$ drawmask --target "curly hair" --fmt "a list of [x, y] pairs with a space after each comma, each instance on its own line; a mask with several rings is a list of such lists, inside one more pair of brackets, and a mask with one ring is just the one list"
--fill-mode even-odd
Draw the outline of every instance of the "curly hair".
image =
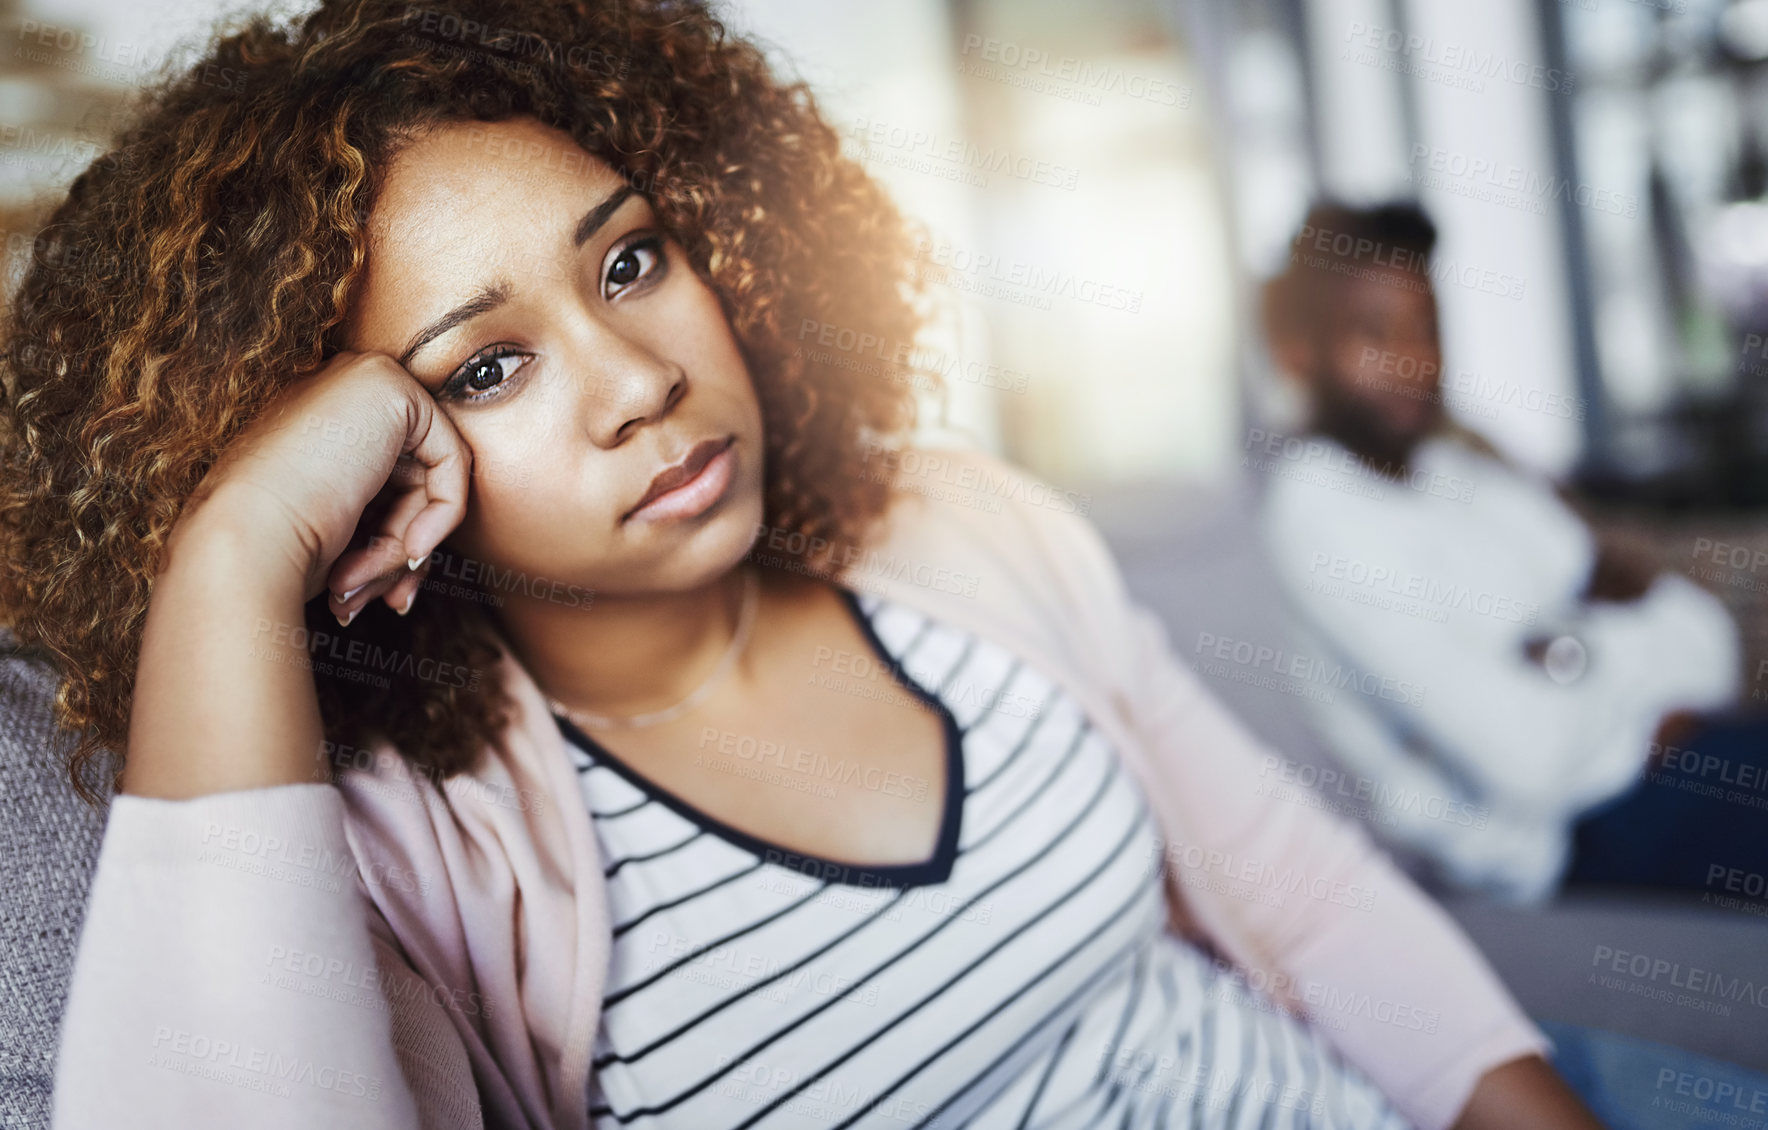
[[[386, 0], [331, 0], [291, 25], [260, 16], [216, 36], [198, 61], [143, 92], [113, 146], [73, 182], [35, 239], [26, 273], [11, 301], [0, 360], [0, 432], [8, 473], [0, 477], [0, 620], [63, 675], [54, 705], [57, 724], [82, 735], [65, 769], [74, 790], [91, 803], [105, 763], [119, 781], [141, 635], [163, 547], [187, 500], [224, 448], [280, 390], [316, 372], [340, 347], [347, 308], [367, 265], [366, 222], [384, 171], [400, 146], [435, 124], [530, 116], [563, 131], [642, 192], [721, 303], [757, 388], [766, 436], [765, 519], [803, 572], [815, 548], [859, 541], [888, 504], [888, 482], [854, 465], [879, 437], [902, 437], [915, 421], [910, 383], [854, 374], [850, 357], [800, 347], [806, 326], [834, 327], [859, 341], [912, 342], [928, 314], [910, 269], [914, 231], [841, 143], [802, 84], [775, 78], [759, 48], [732, 35], [696, 0], [442, 0], [428, 7]], [[390, 680], [316, 679], [328, 744], [344, 750], [385, 736], [416, 766], [441, 778], [470, 768], [486, 743], [499, 741], [512, 703], [488, 672], [503, 652], [490, 614], [475, 600], [425, 600], [403, 618], [376, 604], [359, 618], [351, 640], [405, 659]], [[305, 610], [310, 638], [336, 626], [320, 597]], [[439, 670], [473, 672], [473, 679], [418, 677]]]

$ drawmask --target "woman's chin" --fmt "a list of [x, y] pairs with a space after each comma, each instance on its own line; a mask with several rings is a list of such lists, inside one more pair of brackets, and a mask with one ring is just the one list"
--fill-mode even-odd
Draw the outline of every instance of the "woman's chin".
[[711, 583], [741, 564], [753, 549], [764, 554], [770, 531], [764, 523], [764, 509], [758, 491], [751, 496], [741, 493], [730, 498], [691, 529], [679, 529], [675, 538], [662, 539], [672, 544], [658, 546], [658, 552], [651, 561], [635, 570], [633, 580], [640, 585], [648, 585], [655, 591], [682, 591]]

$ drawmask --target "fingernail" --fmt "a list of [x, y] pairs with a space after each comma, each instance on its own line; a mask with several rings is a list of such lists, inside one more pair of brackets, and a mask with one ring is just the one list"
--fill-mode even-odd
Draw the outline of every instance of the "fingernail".
[[334, 614], [341, 627], [348, 627], [358, 614], [360, 609], [351, 612], [346, 616]]
[[409, 571], [416, 571], [424, 561], [424, 558], [418, 557], [414, 557], [407, 560], [408, 568]]
[[336, 603], [341, 605], [346, 603], [366, 586], [366, 581], [365, 583], [345, 592], [341, 594], [335, 593], [332, 594], [332, 600]]
[[412, 607], [415, 600], [416, 591], [409, 593], [403, 607], [397, 610], [397, 614], [404, 616], [408, 614]]

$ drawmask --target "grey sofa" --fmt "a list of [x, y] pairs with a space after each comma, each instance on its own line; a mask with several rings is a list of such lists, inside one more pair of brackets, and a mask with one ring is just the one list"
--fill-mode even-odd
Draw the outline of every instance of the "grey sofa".
[[0, 1125], [7, 1129], [47, 1127], [56, 1038], [91, 874], [103, 830], [103, 813], [80, 802], [67, 782], [62, 765], [75, 737], [54, 728], [49, 709], [58, 679], [48, 666], [20, 655], [12, 633], [0, 627], [0, 856], [9, 866], [0, 921], [0, 1059]]

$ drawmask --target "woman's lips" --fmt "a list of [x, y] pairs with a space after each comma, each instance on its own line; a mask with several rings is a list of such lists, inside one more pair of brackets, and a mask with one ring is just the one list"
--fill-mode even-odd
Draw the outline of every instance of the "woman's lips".
[[641, 518], [649, 522], [689, 518], [705, 512], [724, 495], [734, 476], [734, 436], [720, 439], [703, 441], [694, 447], [683, 460], [665, 469], [656, 476], [646, 494], [624, 517], [622, 521]]

